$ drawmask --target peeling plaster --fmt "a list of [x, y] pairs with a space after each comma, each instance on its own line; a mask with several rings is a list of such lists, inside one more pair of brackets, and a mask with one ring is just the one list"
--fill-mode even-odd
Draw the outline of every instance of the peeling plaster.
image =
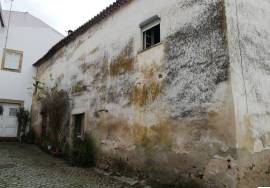
[[[79, 95], [72, 96], [72, 112], [85, 110], [86, 118], [86, 132], [91, 132], [95, 137], [101, 149], [99, 163], [128, 169], [128, 173], [147, 174], [149, 178], [169, 183], [179, 180], [192, 180], [208, 187], [246, 187], [245, 180], [253, 185], [260, 181], [266, 182], [269, 171], [267, 164], [267, 150], [270, 145], [268, 124], [269, 120], [270, 92], [266, 89], [267, 83], [261, 80], [269, 80], [268, 49], [269, 30], [255, 21], [252, 16], [258, 10], [258, 19], [269, 13], [251, 0], [246, 4], [241, 0], [239, 8], [239, 25], [242, 32], [239, 40], [235, 15], [235, 5], [233, 0], [187, 0], [183, 1], [173, 0], [168, 1], [158, 0], [153, 4], [151, 0], [136, 1], [97, 26], [91, 28], [74, 42], [63, 49], [54, 57], [40, 67], [38, 77], [46, 82], [52, 72], [56, 77], [64, 74], [60, 85], [61, 89], [70, 90], [73, 85], [80, 82], [88, 89]], [[156, 13], [161, 17], [161, 43], [145, 52], [141, 50], [141, 34], [135, 26]], [[247, 105], [255, 107], [247, 115], [242, 72], [247, 82]], [[38, 117], [33, 123], [37, 128], [41, 125]], [[251, 24], [245, 22], [244, 16], [250, 17]], [[263, 173], [261, 177], [251, 173], [254, 168], [256, 173]], [[266, 0], [262, 0], [265, 7], [270, 6]], [[38, 104], [34, 103], [34, 111], [38, 111]], [[240, 64], [241, 57], [244, 65], [242, 70]], [[145, 9], [147, 3], [153, 5]], [[140, 15], [136, 14], [138, 10], [142, 10]]]

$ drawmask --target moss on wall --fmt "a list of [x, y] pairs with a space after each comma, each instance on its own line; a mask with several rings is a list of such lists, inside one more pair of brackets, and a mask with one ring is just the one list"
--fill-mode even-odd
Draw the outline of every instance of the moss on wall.
[[83, 80], [79, 80], [81, 81], [75, 82], [77, 83], [73, 85], [71, 89], [71, 93], [74, 95], [82, 94], [82, 93], [87, 91], [87, 86], [85, 85]]
[[134, 69], [134, 59], [132, 55], [133, 55], [133, 40], [130, 40], [127, 44], [122, 50], [119, 55], [118, 55], [111, 61], [110, 66], [110, 75], [113, 76], [117, 76], [121, 74], [126, 74], [124, 73], [132, 72]]
[[[163, 44], [165, 48], [163, 62], [146, 62], [147, 65], [142, 65], [135, 56], [134, 43], [132, 39], [123, 44], [118, 46], [113, 54], [109, 54], [105, 49], [99, 48], [92, 51], [88, 57], [83, 57], [83, 63], [79, 65], [80, 75], [70, 81], [75, 82], [83, 77], [89, 87], [85, 95], [73, 99], [76, 107], [87, 107], [87, 130], [93, 132], [98, 140], [99, 146], [102, 150], [102, 157], [106, 158], [111, 165], [115, 160], [116, 166], [121, 166], [123, 161], [135, 169], [155, 179], [166, 182], [175, 182], [178, 178], [184, 181], [189, 179], [203, 183], [208, 183], [217, 188], [222, 184], [233, 188], [235, 166], [229, 169], [227, 160], [234, 162], [235, 156], [235, 134], [230, 85], [228, 82], [229, 78], [229, 63], [226, 40], [224, 20], [224, 6], [222, 0], [209, 1], [199, 0], [178, 1], [179, 8], [191, 9], [195, 4], [200, 7], [201, 14], [193, 18], [192, 22], [181, 26], [176, 32], [164, 39]], [[74, 89], [80, 91], [86, 83], [77, 83], [80, 89]], [[116, 159], [108, 157], [116, 154]]]
[[165, 82], [166, 90], [173, 90], [178, 87], [178, 91], [174, 91], [174, 97], [168, 98], [168, 102], [173, 105], [175, 110], [172, 114], [175, 118], [193, 117], [196, 115], [203, 116], [207, 111], [207, 105], [211, 100], [219, 84], [227, 81], [229, 77], [229, 58], [227, 49], [226, 34], [222, 25], [224, 21], [223, 1], [216, 1], [205, 7], [204, 12], [193, 20], [197, 21], [195, 24], [191, 23], [180, 28], [179, 31], [167, 38], [165, 44], [165, 57], [166, 61], [165, 68], [167, 75]]
[[142, 107], [150, 103], [154, 102], [161, 93], [162, 91], [162, 85], [158, 82], [154, 80], [149, 80], [149, 82], [142, 84], [138, 84], [134, 86], [132, 96], [132, 100], [133, 104], [138, 106], [141, 107]]

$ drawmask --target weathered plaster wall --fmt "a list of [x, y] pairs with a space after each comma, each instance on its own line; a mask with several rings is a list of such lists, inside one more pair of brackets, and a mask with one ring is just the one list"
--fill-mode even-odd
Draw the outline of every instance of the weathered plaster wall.
[[[61, 50], [53, 57], [38, 68], [38, 78], [48, 85], [53, 84], [50, 80], [50, 74], [56, 80], [60, 80], [60, 88], [70, 91], [72, 102], [72, 114], [85, 112], [86, 118], [85, 130], [95, 135], [99, 146], [106, 157], [99, 158], [104, 163], [108, 163], [112, 165], [120, 158], [135, 171], [142, 171], [150, 176], [163, 182], [181, 181], [191, 179], [209, 187], [234, 187], [236, 182], [236, 170], [235, 166], [236, 154], [236, 137], [234, 121], [234, 108], [231, 84], [229, 77], [229, 58], [227, 49], [226, 22], [224, 5], [222, 0], [155, 0], [154, 5], [152, 0], [136, 0], [99, 24], [93, 27], [89, 31]], [[162, 43], [146, 51], [142, 51], [141, 33], [139, 24], [153, 15], [159, 15], [161, 19], [161, 39]], [[36, 130], [40, 129], [39, 105], [34, 98], [35, 103], [33, 107], [34, 117], [33, 124]]]
[[232, 85], [235, 104], [235, 108], [237, 127], [237, 142], [239, 173], [239, 187], [251, 188], [270, 185], [269, 164], [270, 157], [269, 153], [270, 135], [269, 123], [270, 117], [269, 113], [270, 107], [270, 92], [269, 88], [270, 84], [269, 68], [270, 64], [270, 13], [270, 1], [266, 0], [261, 0], [257, 1], [251, 0], [226, 0], [226, 4], [228, 25], [228, 32]]

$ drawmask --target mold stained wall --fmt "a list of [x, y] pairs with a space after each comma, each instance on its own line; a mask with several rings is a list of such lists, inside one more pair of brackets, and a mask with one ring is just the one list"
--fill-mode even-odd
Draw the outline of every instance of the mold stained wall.
[[226, 10], [228, 25], [228, 33], [231, 68], [232, 85], [235, 104], [235, 108], [237, 127], [237, 143], [239, 166], [240, 170], [239, 175], [239, 187], [249, 187], [270, 186], [269, 168], [270, 130], [269, 126], [270, 118], [270, 74], [269, 70], [270, 64], [270, 13], [270, 1], [266, 0], [261, 0], [257, 1], [251, 0], [226, 0]]
[[[60, 88], [70, 91], [72, 106], [72, 114], [85, 113], [86, 117], [85, 131], [94, 134], [103, 153], [108, 154], [111, 158], [102, 158], [102, 163], [112, 163], [114, 158], [120, 158], [135, 170], [142, 171], [150, 174], [161, 181], [171, 181], [175, 179], [190, 178], [213, 187], [227, 186], [234, 187], [235, 183], [236, 138], [234, 120], [234, 108], [229, 73], [229, 57], [227, 49], [226, 22], [224, 4], [223, 0], [172, 0], [168, 1], [160, 0], [136, 0], [93, 27], [73, 42], [62, 49], [49, 60], [38, 67], [38, 78], [48, 85], [53, 85], [55, 81], [59, 81]], [[142, 34], [138, 24], [155, 15], [161, 16], [161, 44], [142, 52]], [[33, 121], [33, 125], [36, 130], [40, 130], [39, 103], [34, 99], [33, 111], [36, 115]], [[49, 79], [52, 75], [54, 82]]]

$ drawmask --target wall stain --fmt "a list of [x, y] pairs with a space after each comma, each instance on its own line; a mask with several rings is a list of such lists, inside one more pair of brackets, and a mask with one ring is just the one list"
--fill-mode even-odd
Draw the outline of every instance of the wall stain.
[[[106, 158], [107, 162], [114, 165], [119, 169], [124, 169], [125, 163], [155, 179], [173, 182], [171, 178], [185, 180], [194, 179], [201, 182], [213, 182], [217, 180], [225, 181], [222, 176], [227, 170], [235, 170], [233, 165], [228, 169], [227, 157], [232, 155], [232, 164], [235, 158], [235, 150], [233, 143], [236, 135], [225, 129], [233, 129], [233, 123], [226, 119], [233, 119], [230, 113], [225, 111], [230, 109], [225, 103], [232, 93], [226, 94], [224, 101], [213, 101], [214, 94], [220, 89], [224, 92], [227, 87], [229, 78], [229, 63], [226, 38], [226, 22], [224, 16], [224, 1], [216, 1], [212, 4], [202, 0], [186, 0], [181, 6], [188, 8], [198, 5], [203, 9], [203, 13], [192, 19], [192, 23], [186, 24], [179, 28], [178, 31], [164, 39], [165, 56], [161, 66], [157, 66], [160, 62], [153, 62], [151, 66], [140, 66], [136, 60], [133, 47], [134, 43], [132, 39], [126, 42], [116, 55], [112, 57], [101, 47], [93, 49], [89, 54], [82, 57], [80, 63], [78, 76], [74, 77], [73, 83], [82, 76], [88, 86], [88, 91], [84, 96], [89, 105], [87, 130], [94, 133], [103, 152], [101, 158]], [[209, 175], [212, 169], [223, 171], [219, 174]], [[153, 117], [150, 122], [143, 115]], [[224, 186], [231, 187], [229, 182], [225, 182]], [[86, 83], [79, 83], [83, 87]], [[215, 157], [222, 158], [217, 161]], [[78, 103], [79, 106], [85, 103]]]
[[132, 96], [132, 103], [140, 107], [146, 106], [149, 102], [150, 103], [154, 102], [157, 98], [162, 92], [162, 86], [158, 81], [154, 80], [150, 80], [146, 82], [148, 83], [142, 84], [138, 84], [134, 86]]
[[[210, 102], [219, 84], [228, 81], [229, 77], [229, 58], [227, 48], [226, 35], [223, 27], [224, 15], [222, 1], [220, 1], [212, 4], [205, 8], [202, 14], [193, 19], [199, 22], [196, 24], [188, 24], [178, 30], [179, 31], [167, 38], [165, 44], [165, 70], [168, 72], [165, 80], [165, 86], [169, 93], [174, 93], [174, 97], [168, 98], [168, 103], [175, 107], [175, 111], [173, 113], [173, 118], [180, 118], [193, 117], [197, 114], [201, 116], [205, 115], [207, 110], [207, 105], [203, 105]], [[174, 88], [180, 88], [176, 91], [171, 91], [176, 89]]]
[[191, 8], [196, 5], [202, 4], [203, 2], [203, 0], [187, 0], [182, 3], [181, 4], [181, 8], [185, 9], [190, 8]]
[[91, 51], [90, 52], [89, 54], [92, 55], [98, 52], [100, 49], [101, 48], [97, 47], [95, 48]]
[[85, 85], [83, 80], [79, 80], [81, 81], [75, 82], [77, 83], [73, 85], [71, 89], [71, 94], [74, 95], [78, 95], [83, 93], [87, 91], [87, 86]]
[[133, 40], [130, 40], [127, 44], [122, 50], [118, 56], [114, 57], [110, 64], [110, 75], [112, 76], [116, 76], [130, 72], [132, 72], [134, 69], [134, 58], [132, 57], [133, 51]]
[[142, 80], [137, 82], [133, 87], [132, 96], [132, 103], [137, 106], [142, 107], [146, 106], [148, 104], [152, 103], [156, 101], [158, 97], [162, 95], [164, 85], [163, 82], [162, 74], [159, 73], [158, 69], [160, 68], [155, 65], [150, 65], [152, 66], [144, 68], [140, 71], [142, 75], [142, 77], [141, 75]]

